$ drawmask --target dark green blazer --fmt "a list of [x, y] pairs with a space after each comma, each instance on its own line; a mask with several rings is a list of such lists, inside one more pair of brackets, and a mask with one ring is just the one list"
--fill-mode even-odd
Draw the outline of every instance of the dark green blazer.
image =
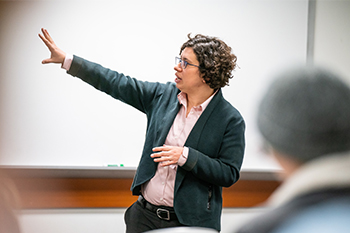
[[[223, 98], [221, 89], [219, 90], [209, 104], [196, 123], [187, 139], [185, 144], [189, 149], [188, 159], [184, 165], [177, 168], [174, 195], [174, 208], [180, 222], [185, 225], [213, 228], [220, 231], [220, 223], [222, 208], [222, 187], [229, 187], [238, 180], [244, 152], [245, 144], [244, 134], [245, 124], [241, 114]], [[151, 82], [143, 82], [106, 68], [78, 57], [74, 56], [71, 68], [68, 73], [79, 78], [111, 96], [132, 106], [147, 115], [147, 124], [146, 137], [142, 154], [131, 188], [133, 195], [140, 195], [141, 185], [152, 178], [155, 174], [157, 165], [150, 156], [154, 147], [163, 145], [180, 107], [177, 95], [179, 91], [174, 83], [168, 83], [164, 84]]]

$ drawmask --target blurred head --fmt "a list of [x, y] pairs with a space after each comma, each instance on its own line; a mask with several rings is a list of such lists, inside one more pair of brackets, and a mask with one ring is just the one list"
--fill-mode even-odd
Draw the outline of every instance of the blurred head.
[[213, 37], [206, 36], [199, 34], [192, 38], [189, 33], [188, 36], [189, 40], [183, 44], [180, 50], [180, 56], [185, 48], [192, 48], [198, 62], [199, 67], [199, 71], [206, 84], [207, 84], [213, 89], [217, 89], [225, 86], [229, 84], [229, 79], [233, 77], [232, 72], [236, 67], [236, 61], [237, 59], [235, 55], [231, 53], [232, 49], [221, 40], [217, 38]]
[[261, 134], [270, 146], [281, 154], [300, 163], [304, 163], [317, 158], [343, 152], [350, 151], [350, 88], [336, 75], [326, 70], [315, 67], [299, 67], [284, 72], [278, 75], [274, 82], [270, 85], [259, 106], [257, 123]]

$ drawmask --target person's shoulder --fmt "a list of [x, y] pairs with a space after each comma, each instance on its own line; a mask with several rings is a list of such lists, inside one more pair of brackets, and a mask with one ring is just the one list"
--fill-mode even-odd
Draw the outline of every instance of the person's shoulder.
[[177, 88], [175, 83], [173, 82], [167, 82], [163, 84], [165, 87], [176, 91], [179, 91], [179, 89]]
[[135, 79], [139, 82], [142, 83], [143, 83], [144, 86], [152, 87], [153, 88], [158, 89], [159, 92], [171, 91], [173, 92], [178, 90], [175, 84], [171, 82], [161, 83], [163, 82], [159, 82], [145, 81]]
[[350, 217], [350, 199], [348, 198], [346, 199], [341, 199], [330, 201], [318, 204], [305, 209], [294, 216], [288, 219], [272, 233], [281, 233], [304, 232], [316, 232], [320, 233], [325, 232], [350, 232], [349, 215]]
[[163, 83], [157, 82], [154, 84], [157, 85], [160, 91], [160, 92], [165, 93], [171, 94], [178, 93], [180, 92], [178, 88], [177, 88], [175, 83], [171, 82], [169, 82]]
[[222, 93], [218, 92], [220, 93], [216, 93], [220, 96], [217, 97], [221, 98], [219, 100], [221, 110], [219, 111], [223, 111], [225, 114], [226, 115], [231, 116], [237, 119], [241, 119], [243, 122], [243, 117], [240, 111], [228, 101], [223, 97]]

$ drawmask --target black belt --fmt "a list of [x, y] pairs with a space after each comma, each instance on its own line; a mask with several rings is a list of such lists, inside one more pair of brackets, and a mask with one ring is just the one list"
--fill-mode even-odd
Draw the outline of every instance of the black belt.
[[159, 219], [171, 221], [172, 220], [177, 220], [177, 216], [176, 216], [175, 212], [172, 207], [169, 207], [157, 206], [150, 203], [142, 196], [140, 195], [138, 199], [138, 201], [141, 205], [142, 207], [147, 209], [156, 214]]

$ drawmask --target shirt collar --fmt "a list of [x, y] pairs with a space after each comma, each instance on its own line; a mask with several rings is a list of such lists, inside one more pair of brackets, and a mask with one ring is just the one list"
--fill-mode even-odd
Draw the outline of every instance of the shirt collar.
[[[220, 89], [217, 89], [210, 97], [201, 104], [197, 106], [193, 107], [196, 109], [200, 109], [200, 111], [204, 111], [206, 107], [207, 107], [214, 96], [218, 91]], [[179, 103], [186, 107], [187, 109], [187, 94], [182, 92], [180, 92], [177, 97], [178, 97]]]

